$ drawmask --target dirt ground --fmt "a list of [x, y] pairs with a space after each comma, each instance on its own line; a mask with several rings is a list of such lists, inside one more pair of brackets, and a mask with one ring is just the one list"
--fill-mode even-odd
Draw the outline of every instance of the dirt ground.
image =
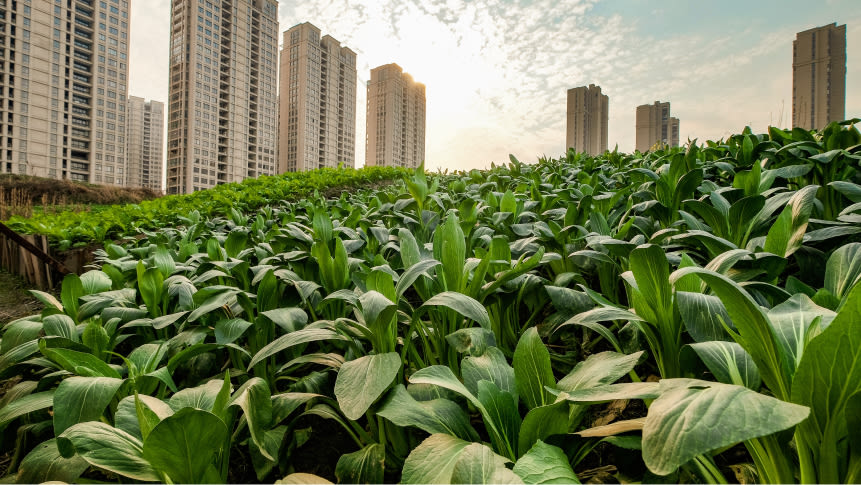
[[40, 312], [42, 308], [42, 304], [31, 295], [25, 282], [19, 278], [9, 273], [4, 270], [0, 270], [0, 325], [4, 325], [13, 320]]

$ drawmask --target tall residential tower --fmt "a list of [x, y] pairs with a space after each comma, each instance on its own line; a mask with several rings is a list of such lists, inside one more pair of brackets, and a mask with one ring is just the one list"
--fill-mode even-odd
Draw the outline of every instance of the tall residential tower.
[[128, 98], [126, 137], [127, 141], [127, 186], [150, 188], [162, 192], [162, 176], [164, 164], [163, 155], [164, 103], [156, 101], [147, 101], [143, 98], [132, 96]]
[[567, 117], [566, 148], [572, 148], [577, 152], [584, 152], [590, 155], [596, 156], [606, 151], [608, 146], [608, 96], [601, 93], [601, 87], [591, 84], [587, 87], [585, 86], [573, 88], [567, 91]]
[[115, 185], [126, 184], [126, 114], [129, 28], [129, 0], [69, 0], [63, 1], [31, 0], [0, 0], [0, 171]]
[[416, 168], [425, 160], [425, 140], [426, 108], [425, 85], [414, 81], [410, 75], [403, 72], [399, 65], [392, 63], [371, 70], [371, 76], [367, 86], [366, 149], [365, 165], [370, 166], [396, 166]]
[[641, 105], [636, 108], [636, 149], [641, 152], [645, 152], [657, 145], [665, 147], [677, 147], [679, 143], [679, 119], [670, 116], [670, 103], [656, 101], [651, 105]]
[[793, 96], [792, 100], [793, 126], [808, 129], [823, 129], [830, 121], [843, 121], [845, 114], [846, 75], [846, 24], [839, 26], [835, 23], [798, 33], [793, 43]]
[[278, 2], [274, 0], [172, 0], [169, 75], [167, 170], [167, 194], [187, 193], [249, 178], [276, 173], [277, 96], [277, 60]]
[[294, 26], [284, 33], [283, 44], [280, 56], [279, 172], [300, 171], [326, 167], [336, 167], [342, 161], [346, 167], [355, 167], [356, 97], [356, 53], [328, 35], [321, 37], [321, 30], [308, 22]]

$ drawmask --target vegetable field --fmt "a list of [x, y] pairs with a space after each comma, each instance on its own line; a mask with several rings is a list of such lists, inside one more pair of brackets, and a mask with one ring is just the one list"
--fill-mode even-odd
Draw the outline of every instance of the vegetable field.
[[[391, 172], [399, 181], [326, 199], [322, 184], [292, 200], [262, 180], [188, 199], [166, 198], [150, 209], [116, 208], [105, 226], [97, 218], [77, 226], [58, 220], [17, 220], [19, 230], [47, 231], [67, 246], [88, 238], [128, 238], [97, 252], [98, 269], [64, 279], [59, 299], [36, 291], [46, 310], [4, 326], [0, 346], [0, 433], [9, 482], [76, 481], [198, 483], [250, 482], [431, 483], [577, 483], [591, 479], [627, 482], [859, 483], [861, 473], [861, 137], [853, 119], [818, 132], [772, 130], [759, 136], [747, 130], [724, 140], [643, 154], [569, 155], [532, 164], [518, 162], [454, 175]], [[307, 175], [342, 186], [383, 176], [332, 171]]]

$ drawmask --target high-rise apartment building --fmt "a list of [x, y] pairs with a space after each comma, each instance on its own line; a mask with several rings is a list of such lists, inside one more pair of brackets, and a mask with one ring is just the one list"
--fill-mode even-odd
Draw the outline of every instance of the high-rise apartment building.
[[127, 0], [0, 0], [0, 171], [115, 185], [126, 184], [126, 115], [129, 27], [129, 5]]
[[166, 192], [170, 194], [186, 193], [276, 172], [277, 156], [277, 62], [278, 2], [274, 0], [173, 0], [171, 7]]
[[321, 30], [308, 22], [294, 26], [284, 33], [280, 65], [279, 172], [300, 171], [326, 167], [337, 167], [340, 162], [347, 167], [355, 167], [356, 85], [357, 81], [356, 53], [329, 35], [321, 36]]
[[641, 152], [645, 152], [658, 145], [666, 147], [679, 147], [679, 119], [670, 116], [670, 102], [655, 101], [653, 105], [641, 105], [636, 108], [636, 149]]
[[426, 101], [424, 84], [416, 82], [396, 64], [392, 63], [372, 69], [370, 80], [367, 85], [366, 149], [365, 166], [396, 166], [416, 168], [424, 161], [425, 153]]
[[793, 44], [793, 97], [792, 101], [793, 119], [793, 127], [800, 127], [806, 129], [823, 129], [830, 121], [843, 121], [845, 112], [846, 72], [846, 24], [839, 26], [835, 23], [829, 25], [804, 31], [797, 34]]
[[608, 96], [601, 93], [601, 88], [591, 83], [588, 87], [584, 86], [567, 90], [567, 117], [566, 148], [572, 148], [578, 153], [583, 152], [595, 156], [607, 151], [608, 143], [608, 119], [609, 105]]
[[126, 113], [127, 119], [126, 139], [127, 143], [127, 181], [126, 185], [134, 187], [143, 187], [162, 192], [162, 176], [164, 164], [163, 153], [164, 111], [164, 103], [156, 101], [147, 101], [143, 98], [130, 96]]

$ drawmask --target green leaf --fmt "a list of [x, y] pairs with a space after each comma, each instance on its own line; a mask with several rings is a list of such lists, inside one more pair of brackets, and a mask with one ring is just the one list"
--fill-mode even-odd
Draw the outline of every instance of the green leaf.
[[384, 475], [386, 451], [384, 446], [374, 443], [363, 448], [355, 452], [343, 455], [338, 459], [335, 470], [335, 474], [339, 483], [384, 483]]
[[4, 427], [10, 422], [17, 418], [33, 412], [39, 411], [53, 406], [53, 398], [56, 390], [50, 390], [31, 394], [18, 398], [10, 402], [0, 409], [0, 428]]
[[786, 360], [785, 364], [791, 376], [795, 374], [796, 369], [802, 358], [808, 338], [808, 330], [817, 318], [821, 318], [820, 325], [825, 328], [833, 319], [836, 315], [830, 310], [817, 306], [807, 295], [797, 294], [768, 311], [768, 317], [773, 328], [778, 343], [782, 349], [782, 355]]
[[422, 274], [429, 276], [428, 270], [434, 268], [442, 263], [434, 259], [428, 259], [426, 260], [419, 261], [407, 268], [400, 277], [396, 287], [396, 293], [398, 297], [402, 296]]
[[61, 298], [64, 312], [69, 316], [78, 324], [78, 318], [79, 298], [85, 295], [83, 285], [79, 276], [73, 273], [65, 276], [62, 283]]
[[329, 481], [316, 475], [304, 473], [292, 473], [282, 479], [274, 481], [276, 485], [282, 484], [287, 485], [291, 484], [296, 485], [301, 485], [305, 484], [309, 485], [320, 484], [333, 484]]
[[139, 394], [136, 400], [134, 395], [128, 396], [124, 398], [118, 403], [114, 418], [115, 427], [132, 435], [140, 439], [144, 437], [141, 429], [140, 414], [144, 414], [143, 418], [147, 419], [147, 424], [153, 424], [148, 428], [149, 432], [158, 422], [174, 413], [173, 409], [165, 402], [157, 398], [143, 394]]
[[304, 310], [297, 308], [278, 308], [260, 313], [281, 328], [286, 332], [292, 332], [302, 329], [307, 323], [308, 317]]
[[637, 382], [635, 383], [628, 383], [604, 385], [577, 390], [569, 392], [556, 390], [549, 390], [552, 394], [557, 394], [559, 399], [563, 399], [579, 403], [587, 403], [591, 404], [622, 399], [656, 399], [660, 394], [658, 383], [646, 382]]
[[555, 382], [550, 360], [550, 355], [538, 334], [537, 328], [533, 327], [523, 333], [516, 347], [512, 361], [518, 394], [524, 401], [529, 409], [549, 404], [552, 400], [549, 394], [544, 390], [545, 386], [553, 386]]
[[112, 282], [109, 276], [101, 270], [92, 270], [84, 273], [80, 276], [80, 278], [83, 290], [83, 295], [89, 295], [110, 290], [112, 287]]
[[514, 369], [509, 365], [505, 356], [499, 348], [489, 347], [481, 356], [469, 356], [463, 359], [461, 365], [461, 371], [464, 384], [472, 394], [477, 395], [480, 381], [485, 380], [492, 382], [500, 389], [517, 396], [515, 373]]
[[570, 465], [567, 457], [563, 451], [558, 447], [546, 444], [539, 439], [530, 450], [515, 463], [512, 471], [526, 483], [535, 484], [579, 484], [580, 482]]
[[537, 442], [559, 434], [567, 434], [569, 426], [569, 414], [570, 404], [563, 400], [555, 403], [534, 408], [529, 411], [522, 421], [518, 438], [518, 454], [522, 456]]
[[744, 386], [756, 391], [761, 385], [761, 378], [752, 358], [740, 345], [734, 342], [716, 341], [688, 344], [695, 352], [719, 382], [729, 384]]
[[172, 275], [176, 268], [176, 264], [167, 248], [163, 246], [159, 246], [153, 255], [153, 262], [162, 274], [165, 279]]
[[255, 377], [244, 383], [234, 394], [227, 406], [238, 406], [242, 409], [248, 425], [252, 440], [264, 457], [271, 461], [276, 461], [277, 449], [273, 450], [266, 447], [265, 432], [272, 426], [272, 403], [269, 385], [265, 380]]
[[492, 381], [482, 380], [478, 382], [477, 398], [482, 403], [485, 410], [484, 417], [490, 419], [499, 433], [491, 435], [491, 439], [494, 444], [494, 448], [502, 454], [512, 459], [516, 458], [517, 441], [521, 423], [521, 419], [518, 411], [516, 395], [499, 389]]
[[486, 352], [489, 347], [496, 347], [495, 335], [492, 330], [478, 327], [469, 327], [460, 329], [446, 336], [446, 341], [460, 353], [466, 353], [470, 355], [480, 356]]
[[463, 449], [459, 455], [453, 467], [451, 479], [451, 484], [516, 484], [523, 483], [520, 478], [505, 466], [508, 460], [496, 454], [488, 447], [479, 443], [472, 443]]
[[41, 353], [56, 363], [65, 370], [75, 374], [86, 376], [120, 378], [119, 373], [114, 369], [104, 362], [91, 354], [76, 351], [62, 348], [48, 348], [44, 339], [39, 341], [39, 346]]
[[715, 296], [678, 290], [675, 295], [679, 313], [690, 336], [697, 342], [703, 342], [719, 340], [731, 340], [730, 336], [724, 328], [723, 324], [731, 325], [731, 320], [721, 300]]
[[195, 409], [186, 408], [163, 420], [152, 430], [143, 445], [143, 455], [154, 467], [168, 475], [174, 483], [210, 483], [212, 474], [209, 470], [213, 466], [213, 462], [229, 435], [228, 430], [223, 421], [211, 413]]
[[104, 423], [95, 421], [75, 424], [58, 437], [57, 441], [58, 447], [62, 456], [69, 458], [76, 454], [85, 460], [92, 466], [135, 480], [155, 482], [161, 482], [162, 478], [153, 466], [143, 456], [143, 445], [138, 439], [123, 431], [112, 427]]
[[388, 395], [377, 410], [377, 415], [385, 418], [400, 427], [414, 426], [430, 434], [442, 433], [451, 435], [469, 441], [478, 441], [478, 435], [470, 424], [469, 417], [459, 405], [447, 399], [435, 399], [428, 401], [416, 401], [410, 394], [403, 385], [397, 385]]
[[334, 392], [342, 412], [349, 419], [358, 420], [392, 383], [402, 366], [400, 355], [394, 351], [389, 353], [369, 355], [343, 363], [338, 373], [335, 384]]
[[187, 407], [208, 411], [215, 412], [214, 406], [224, 383], [218, 379], [213, 379], [202, 385], [196, 387], [183, 389], [173, 395], [168, 402], [169, 405], [175, 412]]
[[585, 360], [578, 363], [555, 387], [563, 391], [568, 392], [610, 384], [632, 371], [643, 355], [643, 351], [627, 355], [610, 351], [606, 351], [591, 355]]
[[808, 185], [798, 190], [791, 198], [768, 232], [763, 250], [786, 258], [802, 246], [803, 239], [813, 207], [818, 186], [814, 185]]
[[483, 305], [474, 299], [464, 294], [453, 291], [447, 291], [433, 296], [422, 305], [422, 308], [433, 306], [441, 306], [455, 311], [459, 314], [476, 322], [483, 328], [490, 329], [491, 325], [490, 319], [486, 309]]
[[446, 290], [453, 291], [460, 290], [466, 254], [466, 243], [464, 234], [459, 224], [459, 220], [456, 213], [452, 212], [447, 215], [445, 222], [436, 228], [433, 238], [433, 253], [434, 259], [441, 261], [443, 268], [442, 274], [440, 274], [443, 286]]
[[164, 292], [164, 277], [159, 269], [154, 267], [145, 270], [143, 263], [139, 262], [137, 268], [137, 274], [138, 288], [141, 296], [147, 308], [149, 315], [154, 318], [161, 315], [161, 309], [162, 299]]
[[14, 348], [25, 343], [34, 341], [40, 337], [43, 330], [43, 321], [22, 319], [10, 323], [6, 326], [0, 344], [0, 354], [5, 354]]
[[[640, 293], [649, 297], [646, 302], [658, 320], [654, 323], [672, 321], [672, 289], [669, 283], [669, 265], [662, 247], [654, 245], [640, 245], [631, 252], [629, 263], [630, 269], [634, 276]], [[638, 314], [649, 320], [648, 316], [642, 313], [640, 308], [635, 307]]]
[[817, 464], [817, 481], [821, 483], [843, 483], [846, 471], [841, 469], [839, 443], [846, 438], [850, 429], [857, 434], [857, 429], [849, 427], [846, 414], [847, 404], [851, 397], [861, 392], [861, 325], [861, 286], [857, 285], [850, 292], [844, 306], [831, 323], [821, 334], [812, 340], [803, 354], [792, 384], [792, 402], [811, 407], [811, 417], [800, 426], [806, 445], [810, 447]]
[[328, 329], [316, 328], [306, 328], [283, 335], [262, 348], [252, 359], [247, 368], [251, 369], [261, 362], [265, 359], [294, 346], [316, 341], [331, 340], [348, 340], [348, 338], [333, 331]]
[[237, 318], [231, 319], [221, 320], [215, 324], [215, 332], [216, 343], [221, 344], [225, 344], [232, 343], [242, 336], [247, 329], [253, 325], [253, 324], [245, 320]]
[[452, 482], [452, 476], [455, 465], [462, 452], [471, 443], [446, 434], [434, 434], [423, 441], [420, 445], [413, 449], [406, 459], [402, 470], [401, 483], [406, 484], [447, 484]]
[[828, 259], [825, 271], [825, 275], [824, 288], [841, 300], [848, 294], [850, 289], [861, 279], [861, 243], [850, 243], [837, 248]]
[[809, 408], [785, 402], [753, 391], [745, 387], [690, 379], [666, 379], [660, 382], [662, 390], [660, 395], [651, 405], [644, 425], [642, 442], [644, 463], [655, 475], [668, 475], [696, 456], [752, 439], [768, 435], [790, 428], [808, 417]]
[[123, 381], [121, 379], [105, 377], [71, 377], [62, 381], [58, 387], [54, 397], [54, 417], [53, 422], [55, 435], [59, 435], [68, 428], [75, 424], [88, 421], [97, 421], [113, 398]]
[[56, 439], [52, 438], [39, 444], [25, 456], [19, 467], [15, 483], [43, 483], [51, 481], [70, 483], [74, 483], [90, 465], [82, 458], [77, 455], [67, 459], [61, 456], [57, 447]]

